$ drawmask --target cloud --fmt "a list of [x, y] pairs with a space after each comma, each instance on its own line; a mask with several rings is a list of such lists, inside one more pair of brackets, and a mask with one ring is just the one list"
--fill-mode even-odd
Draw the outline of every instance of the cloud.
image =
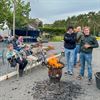
[[35, 16], [35, 18], [39, 18], [44, 19], [50, 21], [56, 19], [54, 18], [58, 19], [64, 15], [66, 15], [70, 14], [70, 13], [74, 15], [74, 13], [80, 12], [89, 11], [100, 9], [100, 0], [27, 0], [30, 1], [31, 5], [31, 11], [30, 16], [34, 18]]
[[44, 24], [48, 23], [49, 24], [53, 23], [55, 20], [61, 20], [65, 19], [65, 20], [69, 17], [73, 16], [74, 14], [76, 16], [80, 14], [87, 14], [87, 13], [92, 11], [97, 12], [100, 10], [98, 9], [94, 10], [82, 11], [78, 12], [70, 13], [61, 14], [50, 17], [46, 18], [40, 18], [40, 21], [41, 19], [44, 23]]

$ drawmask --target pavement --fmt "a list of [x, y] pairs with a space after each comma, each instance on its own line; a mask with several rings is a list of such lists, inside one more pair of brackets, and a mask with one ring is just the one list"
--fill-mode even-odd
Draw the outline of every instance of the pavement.
[[[41, 65], [33, 68], [31, 74], [29, 71], [26, 75], [25, 73], [24, 76], [17, 79], [16, 76], [13, 77], [7, 80], [0, 82], [0, 100], [35, 100], [32, 95], [33, 93], [32, 88], [34, 87], [34, 83], [38, 81], [42, 81], [50, 79], [48, 77], [48, 69], [44, 66]], [[79, 80], [75, 77], [77, 77], [79, 73], [80, 67], [76, 68], [74, 68], [74, 74], [73, 76], [65, 75], [64, 73], [66, 70], [66, 66], [63, 70], [63, 73], [61, 81], [72, 81], [72, 82], [80, 84], [83, 90], [84, 90], [84, 94], [80, 95], [77, 99], [73, 98], [73, 100], [100, 100], [100, 91], [96, 86], [95, 78], [94, 74], [97, 72], [100, 72], [100, 66], [99, 68], [100, 62], [100, 47], [96, 49], [94, 49], [93, 54], [93, 60], [92, 64], [93, 70], [93, 81], [92, 85], [88, 85], [87, 82], [88, 80], [87, 75], [87, 71], [86, 69], [85, 76], [82, 80]], [[53, 52], [57, 52], [57, 53], [61, 51], [63, 47], [63, 43], [58, 42], [52, 43], [54, 42], [50, 42], [49, 45], [54, 45], [56, 48], [56, 50], [51, 52], [51, 53]], [[63, 57], [62, 60], [63, 61], [65, 62], [65, 60]], [[43, 45], [47, 45], [49, 44], [45, 44]], [[99, 43], [100, 45], [100, 40]], [[5, 66], [7, 66], [6, 64]]]

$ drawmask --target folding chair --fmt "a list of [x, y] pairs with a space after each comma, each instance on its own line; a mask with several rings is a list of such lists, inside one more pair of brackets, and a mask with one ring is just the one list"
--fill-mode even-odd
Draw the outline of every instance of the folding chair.
[[[28, 59], [28, 64], [30, 68], [29, 67], [30, 71], [30, 73], [33, 65], [34, 64], [36, 64], [38, 59], [37, 57], [33, 56], [30, 57], [34, 58], [31, 62], [28, 58], [27, 61]], [[27, 70], [27, 66], [26, 69]], [[27, 72], [28, 71], [26, 71], [26, 72]]]
[[[16, 74], [17, 76], [17, 80], [19, 77], [19, 65], [18, 64], [13, 68], [16, 69], [12, 72], [10, 73], [17, 72]], [[7, 78], [5, 79], [8, 79], [9, 69], [10, 66], [11, 68], [9, 61], [8, 64], [6, 71]], [[13, 76], [13, 75], [12, 74], [12, 76]]]

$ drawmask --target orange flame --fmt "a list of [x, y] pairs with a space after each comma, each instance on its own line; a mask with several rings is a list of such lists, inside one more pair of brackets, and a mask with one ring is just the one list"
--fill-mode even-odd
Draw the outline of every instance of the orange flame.
[[50, 59], [48, 61], [48, 65], [53, 68], [62, 68], [63, 66], [64, 65], [60, 63], [58, 59], [58, 58], [53, 55], [52, 55]]

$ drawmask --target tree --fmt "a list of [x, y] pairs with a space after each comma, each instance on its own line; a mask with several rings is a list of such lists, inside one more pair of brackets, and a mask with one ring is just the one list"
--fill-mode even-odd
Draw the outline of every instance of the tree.
[[12, 18], [12, 14], [11, 10], [12, 8], [11, 1], [9, 0], [0, 0], [0, 25], [1, 23], [3, 27], [4, 22], [7, 21], [8, 23], [8, 20]]
[[89, 26], [91, 30], [91, 33], [94, 35], [98, 35], [100, 32], [100, 11], [98, 12], [90, 12], [87, 14], [81, 14], [77, 16], [68, 17], [67, 20], [60, 20], [56, 21], [52, 24], [51, 25], [49, 24], [44, 25], [45, 27], [43, 28], [47, 27], [56, 28], [65, 28], [71, 25], [75, 27], [79, 26], [84, 27], [85, 26]]
[[[29, 20], [29, 12], [31, 11], [30, 4], [29, 2], [25, 3], [27, 2], [20, 0], [16, 0], [16, 28], [22, 28], [26, 26], [28, 24]], [[13, 23], [13, 0], [0, 0], [0, 24], [4, 24], [4, 21], [7, 21], [7, 23], [10, 29], [12, 29], [13, 25], [12, 27]]]
[[25, 2], [21, 0], [16, 0], [16, 28], [22, 28], [26, 26], [27, 26], [27, 25], [29, 21], [29, 12], [31, 11], [30, 4], [29, 2], [25, 4]]

